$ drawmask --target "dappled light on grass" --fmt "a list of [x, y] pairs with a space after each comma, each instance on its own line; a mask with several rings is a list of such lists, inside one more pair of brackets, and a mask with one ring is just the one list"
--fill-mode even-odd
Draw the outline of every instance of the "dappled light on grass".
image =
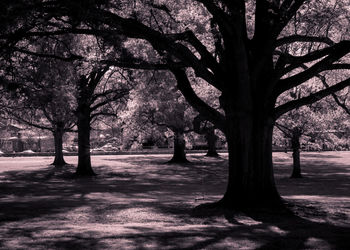
[[350, 152], [323, 152], [319, 153], [311, 152], [301, 152], [301, 159], [302, 171], [304, 178], [300, 179], [289, 179], [287, 174], [291, 169], [292, 161], [291, 154], [282, 154], [284, 161], [281, 161], [277, 156], [275, 162], [275, 172], [278, 189], [285, 199], [295, 204], [296, 211], [300, 216], [304, 216], [313, 221], [331, 223], [350, 227]]
[[[289, 216], [274, 214], [260, 214], [245, 212], [224, 211], [220, 213], [197, 216], [193, 212], [193, 208], [201, 204], [220, 200], [225, 190], [227, 161], [225, 156], [215, 159], [198, 155], [189, 155], [190, 164], [163, 164], [168, 157], [163, 155], [131, 156], [94, 156], [92, 160], [97, 176], [90, 178], [71, 178], [76, 168], [72, 165], [57, 169], [49, 165], [50, 159], [31, 158], [25, 161], [20, 157], [17, 165], [13, 163], [10, 168], [6, 169], [8, 158], [0, 158], [0, 249], [172, 249], [228, 249], [320, 249], [343, 249], [348, 246], [350, 203], [349, 193], [345, 190], [348, 184], [348, 175], [337, 175], [341, 172], [349, 173], [349, 169], [341, 157], [323, 158], [323, 163], [317, 162], [319, 158], [312, 156], [304, 158], [306, 166], [303, 170], [306, 177], [301, 180], [289, 180], [291, 154], [279, 153], [275, 155], [277, 185], [284, 198], [291, 203], [290, 207], [298, 216]], [[324, 181], [331, 183], [332, 189], [322, 188]], [[67, 157], [67, 162], [74, 163], [76, 159]]]

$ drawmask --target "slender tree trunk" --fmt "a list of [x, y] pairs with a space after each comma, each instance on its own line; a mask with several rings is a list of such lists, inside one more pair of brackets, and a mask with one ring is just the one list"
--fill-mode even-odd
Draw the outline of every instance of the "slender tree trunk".
[[78, 165], [76, 171], [76, 175], [81, 176], [91, 176], [95, 175], [91, 165], [90, 142], [90, 109], [88, 105], [84, 104], [78, 104], [78, 111], [77, 109], [78, 119], [77, 125], [78, 131]]
[[258, 114], [244, 114], [240, 113], [236, 116], [226, 118], [227, 126], [226, 136], [228, 144], [229, 160], [229, 172], [227, 189], [223, 198], [218, 203], [224, 207], [243, 208], [282, 207], [282, 201], [277, 191], [274, 180], [272, 156], [272, 143], [273, 119], [264, 118]]
[[63, 127], [59, 126], [57, 126], [57, 127], [53, 132], [55, 148], [55, 158], [53, 163], [51, 164], [57, 166], [62, 166], [67, 164], [64, 159], [63, 152], [63, 136], [64, 132]]
[[174, 151], [172, 159], [168, 162], [171, 163], [187, 163], [188, 161], [186, 157], [185, 148], [185, 144], [184, 133], [181, 131], [175, 131], [174, 134]]
[[213, 128], [208, 128], [208, 130], [206, 132], [205, 137], [207, 141], [208, 147], [208, 151], [206, 155], [206, 156], [211, 157], [218, 157], [219, 155], [216, 150], [216, 143], [218, 138], [215, 134], [215, 129]]
[[293, 158], [293, 169], [292, 173], [291, 178], [302, 178], [301, 172], [300, 157], [300, 138], [301, 134], [299, 129], [297, 128], [293, 128], [292, 135], [292, 140]]
[[196, 133], [200, 134], [204, 134], [205, 138], [207, 142], [208, 147], [208, 151], [206, 155], [206, 156], [213, 157], [218, 157], [218, 152], [217, 154], [216, 147], [217, 137], [215, 134], [215, 128], [213, 127], [206, 127], [208, 126], [201, 127], [201, 122], [204, 120], [202, 116], [201, 115], [197, 115], [193, 120], [192, 125], [193, 123], [193, 129]]

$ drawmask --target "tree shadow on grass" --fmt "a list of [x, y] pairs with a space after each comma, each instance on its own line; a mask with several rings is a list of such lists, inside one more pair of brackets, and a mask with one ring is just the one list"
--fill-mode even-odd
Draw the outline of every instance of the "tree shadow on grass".
[[[258, 249], [285, 249], [286, 246], [290, 247], [293, 246], [291, 249], [350, 249], [350, 228], [348, 227], [336, 226], [328, 223], [314, 222], [296, 215], [284, 215], [253, 213], [248, 212], [247, 215], [255, 220], [263, 222], [267, 227], [276, 227], [280, 230], [283, 230], [285, 233], [273, 239], [259, 247]], [[313, 210], [308, 213], [318, 213], [317, 209]]]
[[[224, 211], [220, 213], [212, 214], [198, 218], [193, 216], [190, 209], [172, 208], [159, 206], [158, 208], [162, 213], [175, 215], [179, 217], [191, 220], [195, 219], [201, 225], [197, 227], [188, 226], [186, 222], [180, 222], [178, 228], [164, 227], [160, 229], [151, 225], [131, 225], [127, 227], [128, 231], [132, 229], [132, 233], [128, 232], [116, 235], [105, 235], [98, 238], [99, 242], [127, 240], [133, 243], [131, 249], [244, 249], [349, 249], [350, 245], [350, 240], [348, 237], [350, 229], [345, 227], [335, 226], [330, 224], [313, 222], [294, 215], [282, 215], [267, 213]], [[228, 222], [222, 226], [217, 224], [222, 222], [221, 217]], [[249, 220], [255, 222], [249, 224]]]
[[[213, 184], [213, 181], [220, 185], [225, 186], [227, 175], [227, 167], [228, 161], [224, 158], [215, 158], [202, 156], [192, 155], [188, 157], [191, 162], [187, 163], [181, 163], [165, 164], [164, 159], [156, 156], [145, 155], [140, 157], [129, 157], [126, 159], [121, 160], [137, 168], [142, 168], [147, 169], [147, 166], [152, 166], [143, 174], [148, 175], [156, 172], [160, 179], [167, 181], [169, 177], [171, 181], [178, 184], [185, 183], [192, 183], [200, 185], [208, 185]], [[103, 159], [107, 161], [121, 161], [118, 159]], [[176, 175], [176, 179], [172, 177]], [[152, 180], [157, 182], [157, 179]]]
[[[301, 216], [265, 213], [228, 211], [199, 217], [192, 213], [194, 193], [205, 191], [205, 198], [223, 194], [225, 186], [225, 160], [203, 162], [201, 157], [192, 157], [193, 165], [174, 165], [170, 166], [157, 164], [163, 158], [145, 157], [126, 159], [130, 165], [126, 170], [116, 164], [96, 167], [97, 177], [86, 179], [73, 179], [69, 177], [75, 167], [58, 169], [50, 167], [34, 171], [8, 171], [0, 181], [0, 228], [8, 227], [9, 229], [0, 241], [0, 248], [6, 249], [10, 237], [14, 239], [24, 237], [30, 239], [18, 248], [27, 249], [45, 247], [53, 249], [90, 249], [116, 249], [120, 248], [143, 249], [147, 248], [158, 249], [248, 249], [331, 249], [349, 249], [349, 228], [326, 223], [316, 222], [303, 218], [306, 213], [308, 219], [324, 217], [326, 212], [319, 209], [309, 207], [305, 202], [291, 208]], [[309, 183], [295, 193], [305, 194], [314, 184], [319, 195], [325, 195], [315, 181], [323, 176], [334, 179], [334, 198], [346, 186], [347, 178], [335, 180], [339, 176], [324, 166], [320, 171], [314, 170], [321, 176], [308, 176]], [[56, 227], [45, 220], [76, 211], [78, 209], [88, 209], [89, 218], [72, 218], [69, 227], [57, 227], [63, 232], [50, 235], [48, 232]], [[104, 233], [107, 227], [118, 227], [125, 224], [123, 230]], [[286, 180], [280, 183], [285, 192], [296, 183], [283, 184]], [[337, 165], [332, 168], [335, 172], [344, 171], [344, 166]], [[17, 229], [8, 225], [12, 223], [17, 223]], [[153, 219], [152, 213], [162, 216]], [[39, 224], [34, 224], [27, 223], [34, 220]], [[85, 222], [89, 229], [81, 227]], [[94, 228], [101, 224], [102, 230]], [[129, 223], [130, 219], [137, 223]]]
[[350, 166], [344, 162], [344, 164], [314, 160], [309, 160], [304, 162], [302, 167], [303, 177], [305, 178], [297, 179], [290, 179], [289, 176], [292, 167], [287, 168], [276, 165], [278, 177], [276, 180], [279, 191], [284, 195], [318, 195], [326, 197], [349, 197], [350, 183]]
[[[128, 164], [137, 165], [145, 164], [164, 165], [167, 161], [162, 158], [155, 156], [147, 155], [144, 155], [140, 156], [131, 156], [127, 158], [123, 158], [122, 160], [117, 158], [111, 158], [113, 159], [106, 158], [102, 160], [114, 162], [118, 162], [122, 161], [128, 163]], [[169, 160], [172, 158], [170, 157], [168, 158], [170, 158]]]
[[73, 198], [73, 194], [78, 193], [73, 191], [75, 189], [73, 182], [61, 182], [56, 178], [52, 181], [56, 171], [61, 178], [65, 178], [69, 176], [66, 172], [58, 171], [58, 169], [53, 167], [49, 167], [45, 169], [34, 171], [9, 171], [4, 173], [5, 176], [0, 183], [0, 187], [1, 191], [0, 196], [0, 222], [15, 221], [43, 216], [47, 214], [58, 213], [65, 210], [78, 206], [83, 203], [83, 199], [78, 199]]
[[[188, 154], [187, 157], [189, 161], [190, 162], [179, 162], [181, 163], [174, 162], [169, 165], [189, 165], [189, 166], [193, 165], [208, 166], [208, 168], [212, 167], [214, 165], [216, 166], [222, 162], [227, 165], [227, 160], [226, 158], [222, 156], [218, 157], [209, 157], [202, 155], [196, 155]], [[123, 158], [122, 161], [131, 164], [136, 165], [145, 164], [145, 163], [149, 164], [162, 165], [167, 164], [170, 162], [165, 160], [164, 161], [164, 157], [160, 157], [160, 155], [155, 155], [157, 156], [151, 155], [139, 155], [137, 156], [131, 156], [127, 158]], [[117, 162], [122, 160], [121, 159], [115, 158], [112, 159], [106, 158], [102, 160], [109, 161], [113, 161]], [[169, 156], [170, 159], [173, 156]]]
[[154, 188], [144, 182], [134, 186], [127, 185], [132, 182], [129, 175], [117, 174], [105, 174], [104, 178], [98, 177], [78, 179], [72, 177], [75, 170], [73, 166], [70, 168], [60, 168], [50, 167], [33, 171], [9, 171], [4, 173], [0, 183], [0, 223], [11, 221], [18, 221], [40, 217], [52, 214], [63, 213], [68, 210], [83, 206], [94, 200], [88, 196], [92, 193], [107, 193], [111, 192], [128, 193], [132, 194], [137, 193], [141, 190], [145, 191], [154, 190]]
[[[172, 213], [178, 216], [183, 217], [189, 216], [201, 219], [203, 224], [213, 224], [220, 218], [224, 218], [231, 225], [222, 227], [205, 227], [199, 231], [193, 230], [184, 231], [176, 237], [167, 233], [160, 233], [156, 236], [162, 239], [159, 244], [165, 244], [161, 241], [172, 242], [176, 248], [187, 249], [220, 249], [229, 247], [233, 249], [301, 249], [350, 249], [350, 227], [337, 226], [327, 223], [315, 222], [292, 213], [272, 213], [269, 211], [258, 211], [254, 210], [238, 211], [221, 209], [208, 211], [208, 214], [199, 214], [181, 209], [161, 207], [162, 212]], [[192, 238], [197, 238], [197, 241], [185, 246], [181, 243]], [[318, 213], [317, 209], [308, 211], [308, 213]], [[311, 209], [301, 206], [302, 209]], [[294, 210], [294, 205], [289, 209]], [[228, 245], [224, 243], [229, 241]]]
[[334, 153], [323, 152], [315, 153], [305, 152], [301, 152], [302, 157], [307, 158], [329, 159], [336, 158], [341, 158], [343, 157], [339, 155], [335, 155]]
[[[100, 166], [96, 167], [97, 172], [101, 172], [96, 177], [79, 179], [71, 178], [75, 170], [74, 166], [62, 168], [56, 168], [51, 166], [39, 170], [29, 171], [11, 171], [3, 172], [0, 181], [0, 223], [43, 217], [47, 215], [61, 213], [90, 203], [92, 199], [88, 197], [91, 194], [111, 194], [116, 197], [120, 195], [132, 199], [139, 199], [138, 203], [142, 203], [146, 198], [158, 199], [157, 195], [166, 197], [166, 199], [180, 200], [193, 193], [202, 191], [203, 185], [202, 180], [210, 178], [210, 173], [203, 173], [199, 179], [198, 169], [193, 169], [192, 172], [188, 172], [189, 165], [185, 167], [175, 166], [163, 167], [155, 166], [143, 168], [137, 161], [133, 163], [140, 168], [133, 172], [115, 172], [107, 166]], [[128, 204], [128, 199], [125, 199], [123, 205]]]
[[25, 242], [17, 241], [15, 240], [10, 246], [6, 244], [6, 248], [4, 244], [0, 240], [0, 245], [1, 249], [105, 249], [109, 249], [106, 245], [100, 242], [100, 239], [95, 236], [96, 232], [92, 231], [81, 232], [69, 235], [53, 236], [48, 235], [40, 238], [41, 239], [34, 239], [33, 234], [37, 233], [41, 231], [44, 231], [48, 228], [42, 227], [33, 227], [29, 228], [18, 228], [10, 229], [8, 233], [14, 237], [22, 238], [26, 237], [32, 239]]

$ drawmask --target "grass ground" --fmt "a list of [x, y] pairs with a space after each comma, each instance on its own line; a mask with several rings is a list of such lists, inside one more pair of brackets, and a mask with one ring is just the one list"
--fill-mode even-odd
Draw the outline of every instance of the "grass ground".
[[[218, 159], [212, 159], [196, 154], [189, 157], [192, 164], [180, 165], [165, 165], [165, 161], [170, 159], [170, 155], [93, 156], [93, 167], [99, 176], [89, 179], [73, 179], [74, 165], [58, 169], [48, 165], [52, 162], [52, 157], [20, 157], [14, 158], [0, 157], [0, 249], [350, 249], [350, 152], [324, 152], [320, 153], [302, 153], [302, 160], [304, 179], [290, 179], [291, 167], [291, 154], [279, 153], [274, 154], [276, 184], [282, 196], [291, 203], [296, 216], [283, 217], [232, 213], [203, 217], [194, 216], [192, 209], [199, 204], [218, 200], [223, 194], [225, 189], [227, 160], [225, 155]], [[66, 157], [66, 161], [76, 165], [76, 157]]]

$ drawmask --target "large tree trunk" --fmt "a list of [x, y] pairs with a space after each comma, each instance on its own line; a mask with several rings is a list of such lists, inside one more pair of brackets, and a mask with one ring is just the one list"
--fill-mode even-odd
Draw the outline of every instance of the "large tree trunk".
[[171, 163], [187, 163], [188, 161], [186, 157], [185, 148], [186, 143], [185, 145], [184, 133], [181, 131], [175, 131], [174, 134], [174, 151], [172, 159], [168, 162]]
[[216, 150], [216, 143], [218, 138], [215, 133], [215, 129], [213, 128], [208, 128], [205, 134], [205, 139], [206, 137], [208, 147], [208, 151], [206, 155], [206, 156], [211, 157], [218, 157], [219, 155]]
[[300, 138], [301, 134], [299, 129], [297, 128], [293, 128], [291, 141], [293, 153], [293, 169], [292, 173], [291, 178], [302, 178], [301, 172], [300, 159]]
[[84, 104], [78, 104], [78, 111], [77, 109], [78, 117], [77, 127], [78, 129], [78, 164], [76, 172], [76, 175], [81, 176], [91, 176], [95, 175], [91, 165], [90, 142], [90, 128], [91, 130], [90, 123], [90, 109], [88, 105]]
[[55, 148], [55, 158], [53, 163], [51, 164], [57, 166], [62, 166], [67, 164], [64, 159], [63, 154], [63, 138], [64, 130], [62, 126], [57, 125], [56, 129], [53, 132]]
[[[227, 82], [223, 82], [221, 95], [219, 99], [221, 107], [225, 113], [222, 117], [199, 101], [197, 103], [191, 100], [194, 96], [188, 89], [190, 84], [178, 71], [173, 71], [179, 83], [180, 90], [184, 93], [190, 103], [194, 103], [201, 114], [212, 120], [217, 127], [222, 129], [227, 139], [229, 156], [228, 169], [228, 184], [223, 198], [218, 202], [209, 206], [239, 209], [266, 209], [271, 210], [284, 208], [283, 201], [278, 193], [274, 180], [272, 154], [272, 136], [275, 117], [274, 111], [275, 103], [274, 93], [267, 83], [273, 82], [273, 61], [267, 61], [252, 60], [248, 62], [249, 52], [240, 44], [238, 39], [232, 43], [241, 49], [230, 48], [226, 50], [223, 60], [225, 67], [223, 79], [231, 79]], [[271, 52], [257, 49], [256, 54], [261, 56]], [[239, 31], [240, 23], [236, 22], [237, 30]], [[242, 23], [242, 28], [246, 25]]]
[[223, 198], [219, 203], [225, 207], [244, 208], [281, 207], [282, 201], [277, 191], [274, 180], [272, 156], [272, 142], [273, 120], [256, 113], [250, 114], [239, 113], [237, 116], [227, 117], [227, 125], [226, 136], [228, 144], [229, 160], [229, 172], [227, 189]]

